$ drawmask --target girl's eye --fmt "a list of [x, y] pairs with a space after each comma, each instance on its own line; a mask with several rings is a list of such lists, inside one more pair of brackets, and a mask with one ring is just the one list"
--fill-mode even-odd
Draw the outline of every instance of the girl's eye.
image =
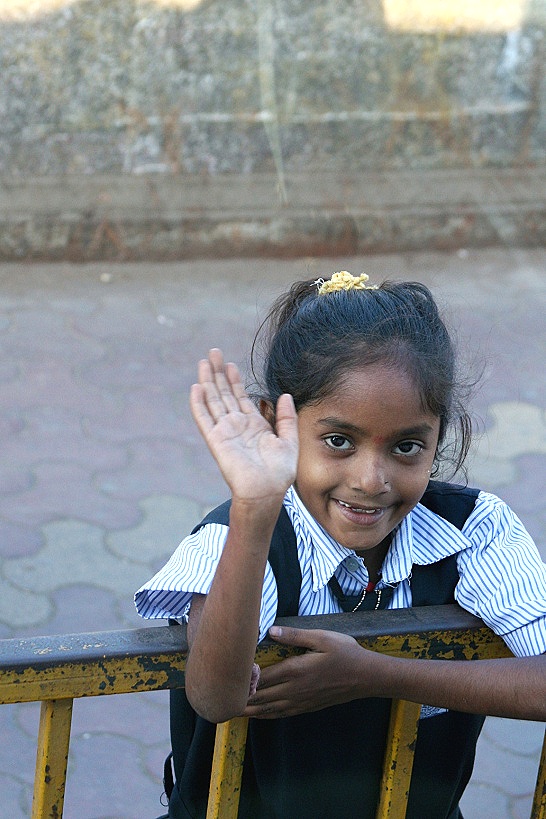
[[406, 456], [411, 456], [419, 454], [423, 448], [423, 444], [413, 441], [405, 441], [398, 444], [394, 447], [394, 453]]
[[339, 435], [331, 435], [323, 439], [326, 444], [333, 449], [338, 450], [344, 451], [348, 450], [352, 448], [352, 444], [345, 436]]

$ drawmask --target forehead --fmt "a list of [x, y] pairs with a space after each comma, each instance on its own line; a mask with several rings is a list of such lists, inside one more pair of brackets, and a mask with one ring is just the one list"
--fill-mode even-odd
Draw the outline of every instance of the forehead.
[[401, 429], [426, 423], [436, 429], [439, 419], [424, 407], [419, 390], [409, 374], [399, 367], [380, 364], [370, 364], [347, 372], [340, 380], [333, 391], [320, 401], [305, 408], [313, 411], [307, 417], [317, 422], [325, 418], [337, 418], [347, 424], [353, 424], [361, 428]]

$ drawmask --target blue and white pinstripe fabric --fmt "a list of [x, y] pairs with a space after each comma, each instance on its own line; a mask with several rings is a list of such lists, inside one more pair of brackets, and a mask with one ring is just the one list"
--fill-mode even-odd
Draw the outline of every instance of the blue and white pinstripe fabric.
[[[430, 564], [456, 553], [460, 578], [455, 593], [456, 600], [463, 608], [480, 617], [500, 636], [517, 656], [532, 656], [546, 651], [546, 568], [533, 541], [518, 518], [506, 504], [491, 494], [481, 492], [474, 510], [461, 531], [419, 503], [398, 527], [383, 565], [378, 587], [396, 586], [389, 608], [411, 607], [411, 568], [413, 564]], [[295, 530], [302, 578], [299, 606], [299, 615], [339, 613], [340, 607], [327, 584], [334, 572], [345, 594], [359, 594], [369, 579], [363, 560], [331, 538], [302, 505], [294, 489], [289, 488], [284, 503]], [[185, 618], [193, 593], [208, 594], [228, 530], [221, 524], [210, 524], [184, 539], [167, 564], [135, 594], [135, 602], [139, 614], [146, 618]], [[264, 579], [260, 618], [260, 641], [276, 617], [277, 589], [274, 575], [268, 563]]]

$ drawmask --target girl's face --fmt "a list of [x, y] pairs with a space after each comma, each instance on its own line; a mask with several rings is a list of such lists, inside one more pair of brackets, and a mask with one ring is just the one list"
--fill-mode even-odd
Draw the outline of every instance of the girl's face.
[[[300, 449], [296, 485], [297, 492], [309, 512], [334, 539], [346, 547], [366, 554], [373, 563], [372, 549], [379, 546], [417, 503], [427, 487], [438, 443], [440, 419], [423, 409], [418, 392], [406, 372], [377, 363], [350, 371], [332, 394], [317, 403], [304, 406], [298, 413]], [[386, 548], [384, 542], [379, 551]]]

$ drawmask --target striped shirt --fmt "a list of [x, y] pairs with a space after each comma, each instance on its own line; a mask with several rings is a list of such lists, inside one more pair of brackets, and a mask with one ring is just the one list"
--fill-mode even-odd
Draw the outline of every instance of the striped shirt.
[[[404, 608], [412, 606], [411, 569], [413, 564], [431, 564], [456, 553], [460, 578], [455, 590], [455, 600], [465, 609], [481, 618], [494, 632], [501, 636], [515, 656], [532, 656], [546, 652], [546, 568], [532, 539], [514, 512], [496, 496], [481, 491], [473, 511], [461, 531], [419, 503], [397, 526], [376, 587], [394, 586], [394, 592], [388, 608]], [[334, 574], [346, 595], [359, 595], [370, 580], [363, 559], [337, 542], [316, 522], [303, 505], [294, 489], [290, 487], [283, 501], [294, 528], [302, 577], [298, 615], [328, 614], [342, 611], [328, 584]], [[135, 603], [139, 614], [146, 618], [187, 618], [192, 594], [208, 594], [229, 528], [220, 524], [207, 524], [196, 533], [185, 538], [166, 565], [135, 594]], [[271, 566], [267, 564], [263, 586], [260, 615], [260, 640], [265, 637], [276, 616], [277, 604], [277, 585]]]

